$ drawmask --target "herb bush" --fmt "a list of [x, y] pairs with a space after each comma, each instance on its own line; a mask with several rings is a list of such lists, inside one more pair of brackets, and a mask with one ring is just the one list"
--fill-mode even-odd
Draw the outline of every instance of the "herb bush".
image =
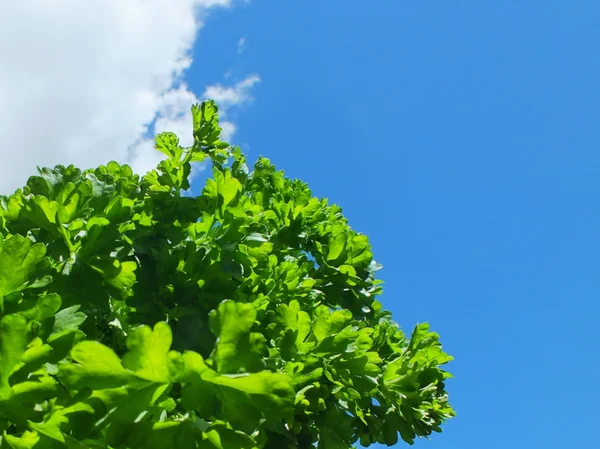
[[[266, 449], [295, 448], [343, 449], [377, 442], [394, 445], [400, 437], [407, 442], [441, 431], [440, 424], [454, 415], [444, 388], [449, 374], [440, 367], [451, 360], [426, 324], [417, 325], [410, 337], [405, 336], [376, 298], [382, 291], [367, 236], [351, 230], [340, 208], [314, 196], [304, 182], [288, 179], [265, 158], [259, 158], [250, 172], [241, 150], [221, 141], [216, 104], [207, 101], [192, 108], [194, 145], [183, 149], [174, 133], [163, 133], [156, 138], [156, 148], [167, 156], [156, 169], [141, 177], [116, 161], [84, 172], [72, 166], [41, 169], [22, 189], [0, 201], [0, 448], [31, 448]], [[192, 163], [203, 162], [212, 165], [212, 173], [199, 196], [186, 195]]]

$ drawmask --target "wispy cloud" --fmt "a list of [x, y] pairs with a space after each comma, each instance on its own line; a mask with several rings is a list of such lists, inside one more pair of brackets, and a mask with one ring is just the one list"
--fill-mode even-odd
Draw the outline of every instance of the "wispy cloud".
[[238, 54], [241, 54], [244, 50], [246, 45], [246, 41], [247, 39], [245, 35], [238, 40], [237, 48]]
[[241, 81], [231, 86], [225, 86], [221, 84], [216, 84], [208, 86], [203, 93], [203, 97], [213, 99], [218, 103], [223, 111], [226, 112], [229, 107], [238, 106], [246, 104], [252, 100], [251, 93], [252, 88], [260, 81], [260, 77], [256, 73], [247, 77]]

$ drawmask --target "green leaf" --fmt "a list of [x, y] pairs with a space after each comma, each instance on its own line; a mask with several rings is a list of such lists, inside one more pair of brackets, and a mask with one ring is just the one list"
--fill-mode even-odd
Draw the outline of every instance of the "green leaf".
[[155, 148], [159, 151], [163, 153], [170, 158], [176, 158], [180, 157], [181, 151], [179, 145], [179, 138], [174, 134], [170, 132], [164, 132], [157, 135], [155, 139]]
[[[286, 417], [291, 413], [295, 397], [295, 392], [291, 385], [291, 380], [288, 375], [268, 372], [257, 373], [234, 376], [216, 376], [205, 379], [212, 384], [218, 386], [217, 390], [222, 402], [226, 416], [242, 425], [250, 421], [250, 427], [257, 416], [262, 413], [270, 420], [276, 421], [281, 418]], [[243, 413], [251, 409], [252, 414]]]
[[218, 124], [218, 107], [214, 101], [206, 101], [199, 105], [197, 104], [192, 106], [193, 130], [194, 139], [199, 146], [209, 149], [219, 144], [219, 140], [221, 129]]
[[53, 412], [48, 419], [41, 423], [29, 421], [29, 427], [38, 433], [46, 436], [57, 442], [64, 444], [66, 442], [65, 435], [62, 428], [66, 428], [70, 421], [71, 415], [84, 414], [94, 415], [95, 411], [94, 408], [89, 404], [82, 402], [76, 402], [76, 403], [67, 407], [58, 409]]
[[147, 437], [148, 437], [144, 445], [144, 449], [169, 449], [174, 447], [177, 434], [182, 423], [178, 421], [167, 421], [163, 422], [157, 422], [153, 424]]
[[55, 201], [51, 201], [46, 197], [38, 195], [30, 199], [25, 202], [25, 207], [22, 211], [22, 215], [35, 224], [50, 231], [57, 232], [57, 225], [56, 221], [59, 208], [59, 204]]
[[139, 377], [148, 380], [159, 383], [169, 383], [171, 378], [169, 370], [169, 365], [167, 355], [171, 346], [172, 340], [172, 334], [170, 326], [164, 322], [160, 322], [155, 325], [153, 330], [147, 326], [142, 326], [134, 330], [127, 339], [127, 347], [129, 351], [123, 358], [123, 366], [134, 373]]
[[37, 301], [36, 308], [37, 309], [35, 315], [32, 316], [26, 315], [29, 318], [34, 318], [35, 320], [40, 322], [46, 319], [54, 316], [60, 308], [62, 301], [61, 297], [55, 293], [51, 293], [51, 294], [40, 296]]
[[215, 413], [218, 407], [218, 401], [214, 387], [204, 379], [207, 377], [212, 377], [216, 375], [214, 371], [207, 367], [202, 357], [197, 353], [189, 351], [181, 355], [174, 352], [169, 353], [169, 369], [173, 380], [183, 384], [181, 396], [181, 405], [188, 410], [193, 410], [202, 418], [210, 419]]
[[42, 339], [38, 338], [34, 338], [28, 345], [25, 352], [22, 356], [21, 361], [26, 364], [34, 363], [40, 360], [45, 360], [49, 355], [52, 351], [52, 347], [43, 343]]
[[250, 331], [254, 324], [257, 312], [253, 305], [233, 302], [235, 301], [227, 300], [221, 303], [216, 310], [210, 314], [210, 326], [212, 331], [218, 338], [214, 359], [217, 364], [217, 369], [220, 373], [233, 374], [243, 371], [248, 372], [256, 372], [263, 368], [262, 356], [265, 350], [265, 340], [264, 335]]
[[86, 320], [87, 316], [83, 313], [78, 311], [80, 309], [81, 305], [75, 305], [59, 311], [55, 316], [54, 326], [51, 334], [48, 339], [51, 341], [66, 333], [78, 330], [80, 325]]
[[201, 355], [192, 351], [188, 351], [182, 354], [172, 351], [167, 356], [167, 363], [171, 378], [176, 382], [185, 384], [200, 381], [205, 373], [206, 372], [211, 371], [206, 365]]
[[13, 370], [21, 360], [29, 339], [26, 320], [23, 316], [17, 315], [6, 315], [0, 319], [0, 403], [10, 397], [11, 393], [11, 388], [9, 382], [9, 378]]
[[74, 183], [68, 182], [57, 196], [56, 201], [58, 205], [57, 216], [60, 223], [68, 223], [72, 221], [78, 211], [80, 202], [82, 195], [77, 190], [77, 188]]
[[206, 439], [199, 447], [202, 449], [256, 449], [256, 444], [252, 438], [242, 432], [236, 431], [228, 427], [223, 423], [213, 423], [205, 433]]
[[332, 312], [325, 306], [319, 306], [315, 311], [312, 329], [318, 341], [321, 341], [341, 331], [349, 323], [352, 318], [352, 314], [347, 310], [337, 310]]
[[121, 262], [118, 260], [107, 257], [96, 257], [91, 263], [91, 267], [102, 275], [107, 283], [112, 286], [127, 293], [134, 284], [136, 280], [135, 271], [137, 267], [136, 263], [132, 261], [127, 261]]
[[300, 303], [296, 300], [292, 300], [289, 304], [281, 304], [277, 309], [276, 320], [283, 329], [288, 329], [295, 331], [294, 336], [294, 344], [297, 350], [304, 352], [309, 351], [314, 345], [314, 343], [306, 341], [311, 331], [311, 319], [309, 314], [301, 309]]
[[189, 383], [183, 386], [182, 391], [182, 396], [181, 405], [188, 410], [194, 410], [200, 418], [210, 419], [216, 414], [220, 404], [217, 393], [211, 384], [202, 380]]
[[37, 449], [41, 446], [38, 444], [40, 441], [40, 436], [35, 432], [31, 432], [26, 430], [21, 437], [17, 437], [9, 434], [5, 434], [3, 438], [4, 438], [10, 448], [15, 449]]
[[29, 239], [19, 235], [15, 235], [1, 242], [0, 253], [0, 310], [2, 307], [3, 301], [3, 297], [11, 293], [22, 289], [35, 271], [39, 262], [44, 258], [46, 251], [44, 245], [40, 243], [34, 243]]
[[208, 180], [203, 192], [203, 196], [212, 201], [216, 210], [219, 210], [223, 214], [225, 209], [236, 202], [242, 189], [240, 181], [232, 176], [229, 170], [222, 172], [216, 168], [214, 171], [214, 179], [210, 179]]
[[345, 233], [341, 232], [335, 234], [330, 237], [329, 242], [329, 249], [327, 255], [327, 261], [334, 261], [340, 258], [345, 250], [347, 237]]
[[47, 375], [42, 375], [38, 376], [33, 376], [27, 381], [15, 384], [12, 388], [13, 394], [9, 402], [13, 411], [20, 408], [20, 412], [25, 407], [44, 402], [48, 398], [56, 397], [60, 394], [61, 388], [54, 378]]
[[116, 388], [125, 385], [130, 379], [130, 375], [123, 367], [119, 358], [113, 350], [96, 341], [84, 341], [77, 344], [71, 352], [71, 356], [77, 364], [67, 364], [61, 365], [59, 375], [62, 381], [71, 388], [78, 390], [86, 387], [94, 389], [99, 389]]

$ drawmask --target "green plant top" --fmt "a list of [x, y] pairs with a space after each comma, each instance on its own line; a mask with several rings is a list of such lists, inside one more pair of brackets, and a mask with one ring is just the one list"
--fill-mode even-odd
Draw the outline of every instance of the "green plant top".
[[[156, 148], [167, 156], [156, 169], [139, 178], [128, 166], [113, 162], [84, 172], [72, 166], [41, 169], [21, 190], [0, 199], [0, 447], [16, 449], [85, 448], [342, 449], [379, 442], [390, 445], [440, 431], [441, 423], [454, 415], [443, 384], [450, 375], [439, 367], [451, 360], [426, 324], [419, 324], [407, 338], [376, 299], [381, 289], [367, 236], [351, 230], [339, 207], [314, 197], [304, 182], [288, 179], [265, 158], [259, 158], [250, 172], [240, 149], [221, 141], [216, 104], [205, 102], [192, 108], [194, 145], [183, 149], [174, 133], [163, 133], [156, 138]], [[192, 162], [210, 162], [213, 171], [199, 196], [186, 196]]]

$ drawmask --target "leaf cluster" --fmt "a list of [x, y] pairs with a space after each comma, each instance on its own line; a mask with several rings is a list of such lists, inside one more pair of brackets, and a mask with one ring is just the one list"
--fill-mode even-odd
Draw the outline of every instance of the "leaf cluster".
[[[449, 374], [440, 367], [451, 360], [426, 324], [419, 324], [407, 338], [376, 299], [382, 290], [367, 237], [351, 230], [340, 208], [314, 196], [304, 182], [289, 179], [265, 158], [259, 158], [250, 172], [240, 149], [221, 141], [216, 104], [211, 101], [192, 107], [194, 144], [185, 149], [173, 133], [159, 134], [155, 147], [167, 157], [142, 178], [116, 162], [84, 171], [69, 165], [43, 169], [12, 195], [0, 197], [0, 448], [5, 449], [95, 448], [202, 449], [342, 449], [379, 442], [394, 445], [400, 436], [406, 442], [441, 431], [440, 425], [454, 414], [444, 389]], [[212, 173], [198, 197], [187, 194], [192, 163], [209, 163]]]

